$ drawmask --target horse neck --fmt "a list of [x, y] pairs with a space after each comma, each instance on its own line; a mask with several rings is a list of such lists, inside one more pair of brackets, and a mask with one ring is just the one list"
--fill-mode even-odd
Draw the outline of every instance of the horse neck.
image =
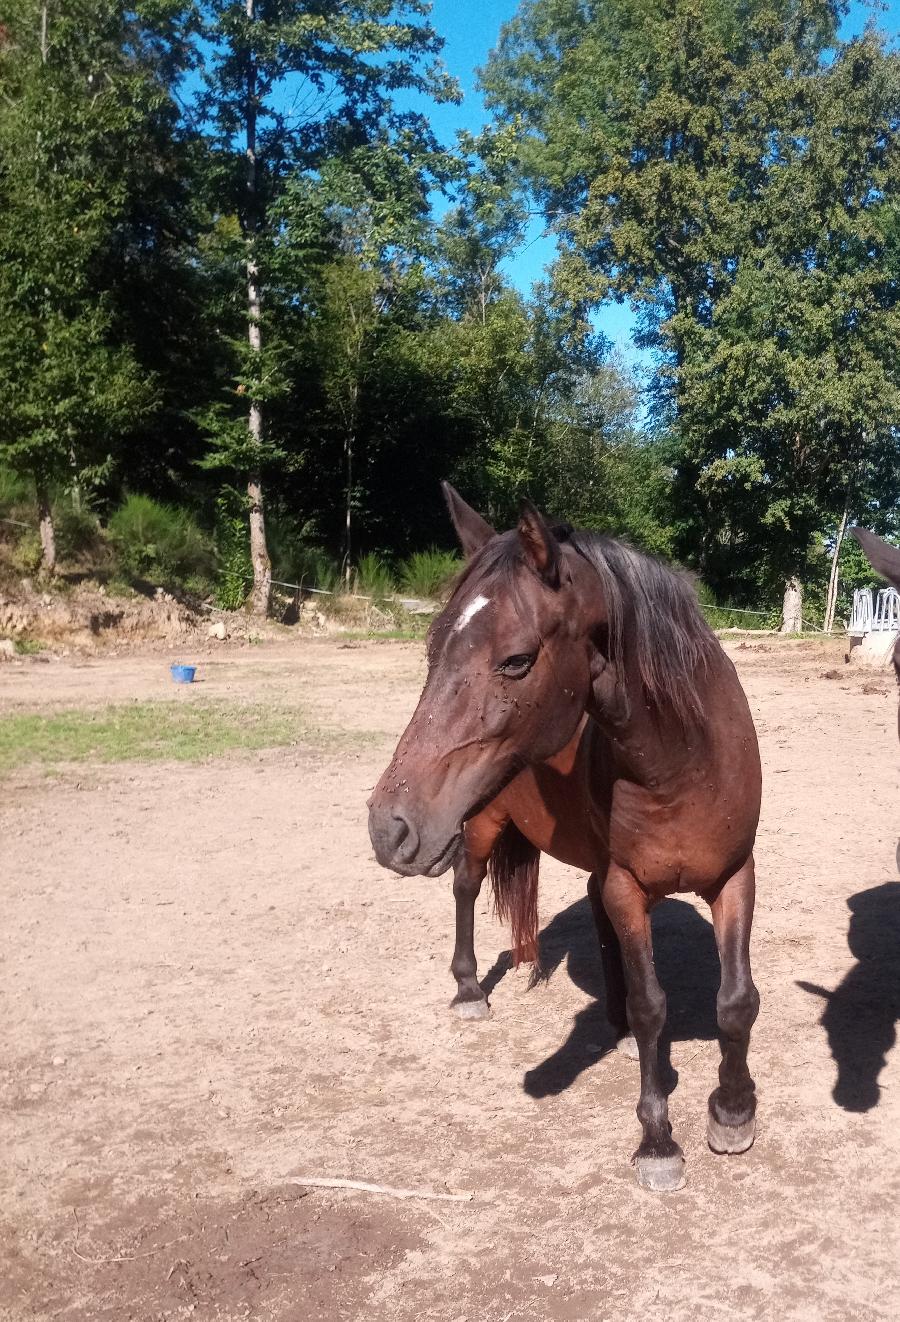
[[618, 663], [608, 665], [595, 686], [586, 710], [613, 746], [617, 760], [630, 778], [641, 784], [655, 785], [678, 777], [694, 759], [701, 732], [686, 732], [675, 714], [661, 709], [652, 704], [645, 691], [634, 649], [630, 644], [633, 636], [634, 622], [629, 613], [624, 623], [622, 638], [622, 658]]

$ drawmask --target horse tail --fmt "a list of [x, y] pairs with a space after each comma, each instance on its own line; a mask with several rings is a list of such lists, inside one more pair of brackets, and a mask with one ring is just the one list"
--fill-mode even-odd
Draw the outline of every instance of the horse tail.
[[527, 840], [510, 820], [504, 828], [494, 845], [488, 861], [488, 869], [494, 897], [495, 912], [501, 920], [510, 922], [512, 933], [512, 955], [515, 968], [522, 962], [530, 962], [539, 972], [538, 919], [537, 897], [538, 891], [540, 851]]

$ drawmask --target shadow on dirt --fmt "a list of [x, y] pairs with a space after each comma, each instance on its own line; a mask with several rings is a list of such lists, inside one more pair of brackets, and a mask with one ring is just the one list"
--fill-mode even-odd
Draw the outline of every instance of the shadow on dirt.
[[827, 1002], [819, 1023], [825, 1028], [838, 1075], [832, 1094], [836, 1103], [847, 1111], [863, 1112], [876, 1107], [881, 1099], [878, 1079], [896, 1039], [896, 1024], [900, 1016], [900, 882], [894, 880], [853, 895], [847, 901], [851, 914], [847, 939], [850, 950], [857, 962], [834, 991], [800, 980], [796, 985]]
[[[615, 1037], [605, 1015], [605, 991], [598, 942], [589, 902], [585, 896], [555, 917], [540, 934], [542, 972], [533, 981], [548, 981], [564, 961], [571, 980], [595, 1001], [576, 1015], [568, 1038], [552, 1055], [525, 1073], [524, 1086], [526, 1093], [537, 1098], [560, 1093], [572, 1085], [579, 1075], [615, 1048]], [[668, 898], [654, 909], [652, 917], [656, 970], [668, 1000], [668, 1020], [661, 1049], [666, 1090], [671, 1092], [677, 1084], [677, 1074], [670, 1065], [669, 1046], [672, 1041], [718, 1038], [715, 1002], [719, 984], [719, 962], [712, 925], [688, 903]], [[488, 997], [511, 966], [509, 952], [502, 954], [481, 984]]]

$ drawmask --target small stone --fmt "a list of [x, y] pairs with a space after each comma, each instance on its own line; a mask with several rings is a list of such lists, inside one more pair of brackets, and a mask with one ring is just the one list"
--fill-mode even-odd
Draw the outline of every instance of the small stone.
[[215, 639], [223, 641], [227, 638], [227, 630], [224, 622], [219, 621], [210, 625], [207, 631], [207, 637], [211, 639]]
[[55, 1055], [52, 1059], [52, 1063], [54, 1067], [61, 1067], [66, 1065], [67, 1061], [65, 1056], [61, 1055]]
[[16, 654], [15, 644], [12, 639], [2, 639], [0, 642], [0, 660], [10, 660], [14, 658]]

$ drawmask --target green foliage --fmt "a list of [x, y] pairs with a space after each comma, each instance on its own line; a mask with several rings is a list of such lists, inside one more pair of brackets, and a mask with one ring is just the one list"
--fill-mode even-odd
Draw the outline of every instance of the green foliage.
[[389, 597], [395, 590], [394, 579], [390, 568], [381, 556], [371, 551], [359, 559], [354, 576], [355, 590], [360, 594], [371, 597], [377, 601]]
[[108, 2], [41, 9], [35, 0], [12, 0], [5, 13], [0, 58], [0, 160], [0, 306], [0, 453], [6, 466], [34, 479], [45, 504], [49, 485], [76, 476], [83, 484], [102, 480], [109, 471], [117, 440], [155, 402], [153, 384], [139, 369], [129, 345], [117, 341], [108, 276], [110, 253], [121, 241], [139, 171], [147, 127], [157, 111], [160, 86], [145, 50], [141, 19]]
[[311, 543], [307, 528], [290, 515], [276, 508], [269, 513], [267, 520], [267, 537], [272, 565], [273, 579], [288, 584], [295, 584], [302, 588], [318, 588], [327, 592], [340, 588], [340, 570], [337, 562], [322, 549]]
[[95, 514], [80, 501], [68, 494], [53, 502], [53, 514], [56, 537], [57, 553], [61, 561], [69, 563], [82, 562], [96, 568], [104, 559], [107, 549], [99, 520]]
[[704, 616], [713, 629], [774, 630], [778, 628], [781, 618], [781, 607], [755, 611], [731, 606], [701, 605]]
[[896, 422], [900, 407], [900, 288], [895, 240], [900, 188], [900, 59], [873, 30], [846, 44], [837, 39], [840, 5], [811, 0], [771, 5], [765, 0], [679, 0], [663, 9], [644, 0], [606, 0], [602, 5], [533, 0], [507, 25], [484, 78], [490, 99], [507, 125], [519, 125], [523, 168], [561, 238], [562, 257], [554, 278], [560, 295], [575, 305], [627, 298], [640, 316], [642, 344], [657, 350], [656, 407], [673, 440], [674, 549], [693, 561], [716, 588], [747, 601], [777, 592], [788, 574], [822, 576], [821, 539], [836, 526], [848, 489], [853, 510], [878, 497], [889, 507], [900, 496], [900, 460]]
[[34, 505], [33, 491], [25, 478], [8, 467], [0, 466], [0, 515], [10, 518], [16, 515], [20, 518], [23, 513], [28, 512], [33, 522], [37, 517]]
[[431, 547], [424, 551], [414, 553], [400, 564], [400, 578], [403, 591], [414, 597], [437, 599], [442, 596], [462, 568], [462, 562], [457, 555]]
[[246, 499], [231, 488], [225, 488], [217, 499], [214, 537], [217, 563], [215, 602], [221, 609], [238, 610], [244, 603], [252, 577], [249, 549]]
[[[647, 0], [529, 0], [505, 29], [483, 79], [497, 120], [449, 153], [404, 97], [454, 98], [456, 91], [435, 60], [441, 43], [419, 1], [356, 4], [213, 0], [197, 9], [171, 0], [133, 6], [8, 0], [0, 27], [0, 436], [0, 514], [33, 527], [3, 526], [4, 553], [25, 573], [39, 567], [38, 513], [51, 499], [61, 560], [103, 565], [109, 547], [95, 517], [137, 491], [111, 521], [124, 573], [204, 588], [214, 571], [218, 604], [237, 609], [250, 586], [248, 473], [264, 483], [266, 529], [274, 579], [332, 590], [341, 584], [338, 565], [356, 565], [359, 590], [384, 598], [397, 563], [405, 592], [439, 595], [445, 574], [452, 537], [437, 485], [447, 476], [499, 527], [510, 526], [525, 493], [554, 514], [692, 565], [711, 584], [716, 621], [778, 600], [787, 572], [805, 579], [809, 619], [821, 609], [832, 543], [846, 502], [852, 519], [886, 530], [900, 496], [900, 196], [898, 190], [900, 61], [871, 30], [854, 42], [838, 41], [836, 0], [677, 0], [661, 8]], [[655, 363], [649, 390], [609, 354], [592, 314], [607, 299], [629, 300]], [[552, 279], [523, 298], [505, 276], [538, 199], [561, 248]], [[282, 113], [295, 85], [323, 91], [307, 115]], [[844, 544], [839, 614], [860, 569]], [[247, 263], [258, 271], [259, 309], [248, 308]], [[215, 552], [192, 520], [177, 505], [215, 526]], [[429, 208], [436, 187], [448, 198], [439, 222]], [[255, 134], [255, 171], [248, 168], [247, 139]]]
[[199, 528], [187, 511], [160, 503], [147, 496], [131, 494], [109, 520], [109, 532], [119, 563], [126, 573], [135, 578], [166, 586], [184, 586], [207, 582], [214, 570], [214, 556], [210, 539]]
[[[361, 502], [354, 471], [362, 364], [381, 310], [384, 268], [402, 264], [397, 255], [423, 235], [430, 189], [447, 180], [454, 162], [438, 145], [423, 115], [401, 112], [393, 99], [398, 92], [425, 94], [441, 102], [458, 98], [457, 87], [433, 58], [441, 45], [419, 0], [361, 0], [349, 7], [340, 0], [325, 0], [313, 8], [296, 0], [275, 4], [254, 0], [242, 9], [228, 0], [212, 0], [203, 7], [203, 36], [212, 54], [203, 70], [205, 88], [198, 105], [216, 155], [211, 179], [217, 208], [237, 217], [241, 242], [231, 245], [228, 267], [233, 294], [246, 295], [245, 337], [231, 336], [232, 378], [227, 390], [198, 415], [211, 441], [202, 463], [249, 475], [257, 491], [260, 477], [304, 462], [303, 439], [293, 456], [278, 415], [291, 390], [292, 344], [314, 274], [318, 276], [321, 320], [331, 322], [320, 346], [320, 385], [342, 436], [343, 558], [350, 560], [353, 513]], [[284, 113], [281, 94], [295, 85], [319, 89], [318, 116]]]
[[40, 569], [42, 558], [42, 547], [38, 532], [34, 530], [28, 530], [23, 532], [15, 539], [13, 552], [11, 558], [14, 567], [24, 574], [31, 575], [36, 573]]
[[36, 655], [41, 653], [44, 649], [43, 644], [36, 640], [19, 636], [14, 640], [15, 650], [18, 655]]

